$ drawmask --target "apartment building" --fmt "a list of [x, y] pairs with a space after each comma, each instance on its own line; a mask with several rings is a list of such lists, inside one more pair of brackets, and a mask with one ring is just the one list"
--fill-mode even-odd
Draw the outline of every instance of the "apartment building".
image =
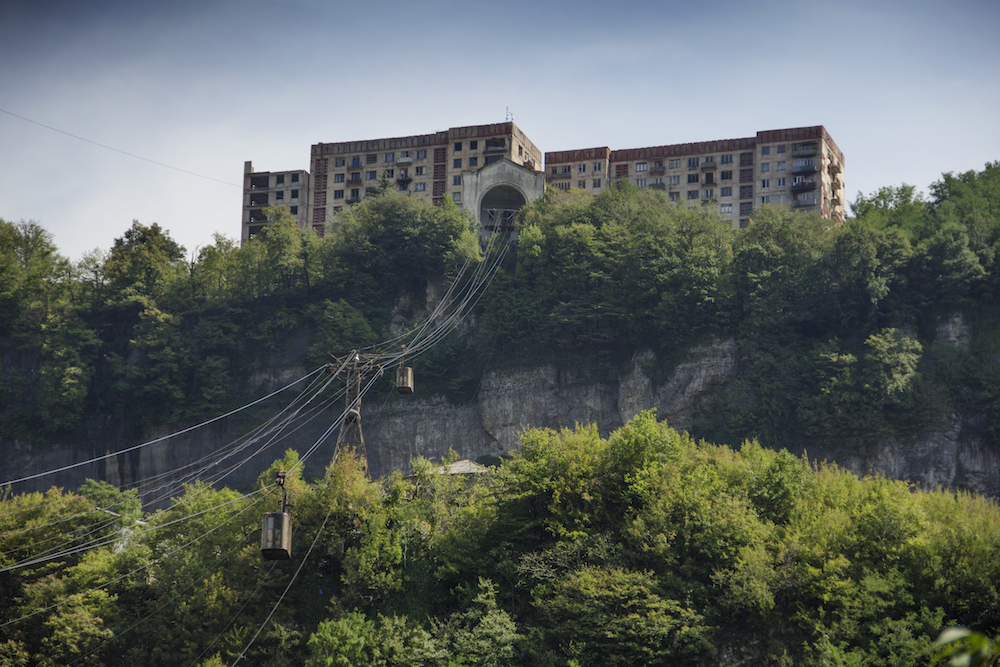
[[788, 206], [796, 210], [817, 211], [824, 217], [843, 222], [845, 214], [844, 156], [823, 126], [760, 131], [753, 137], [618, 150], [603, 147], [545, 153], [546, 180], [549, 184], [560, 189], [576, 188], [599, 192], [620, 180], [628, 180], [640, 187], [665, 191], [672, 200], [716, 207], [721, 216], [736, 226], [747, 227], [754, 207], [766, 204]]
[[506, 161], [533, 173], [541, 167], [542, 153], [512, 121], [497, 124], [457, 127], [431, 134], [336, 143], [313, 144], [311, 154], [312, 186], [313, 195], [311, 218], [312, 225], [321, 225], [344, 206], [362, 201], [369, 196], [387, 180], [391, 187], [429, 202], [438, 203], [447, 196], [460, 207], [473, 207], [480, 203], [466, 197], [466, 182], [469, 175], [487, 166]]
[[[241, 241], [245, 243], [268, 222], [264, 210], [267, 206], [280, 205], [286, 206], [300, 228], [307, 228], [309, 219], [309, 194], [310, 183], [309, 172], [304, 170], [254, 172], [251, 160], [244, 163]], [[317, 233], [322, 235], [322, 229], [318, 229]]]

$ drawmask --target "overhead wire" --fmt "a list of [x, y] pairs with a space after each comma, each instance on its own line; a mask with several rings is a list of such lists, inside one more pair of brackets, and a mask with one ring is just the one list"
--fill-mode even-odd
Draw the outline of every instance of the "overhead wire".
[[[143, 565], [104, 583], [90, 588], [87, 592], [92, 592], [103, 589], [110, 585], [144, 570], [172, 555], [198, 542], [257, 505], [265, 499], [263, 495], [254, 502], [235, 513], [224, 521], [211, 528], [200, 535], [155, 559]], [[31, 618], [41, 613], [55, 609], [67, 603], [74, 595], [69, 595], [61, 601], [51, 605], [37, 609], [19, 618], [0, 623], [0, 628]], [[236, 500], [248, 498], [260, 493], [267, 489], [262, 489], [242, 496]], [[236, 501], [232, 501], [209, 509], [214, 509], [230, 504]]]
[[240, 407], [201, 423], [149, 441], [118, 451], [83, 461], [8, 481], [0, 482], [0, 486], [8, 486], [62, 472], [138, 450], [183, 434], [193, 431], [228, 417], [260, 403], [286, 390], [318, 372], [324, 369], [327, 365], [323, 365], [308, 374], [269, 394]]

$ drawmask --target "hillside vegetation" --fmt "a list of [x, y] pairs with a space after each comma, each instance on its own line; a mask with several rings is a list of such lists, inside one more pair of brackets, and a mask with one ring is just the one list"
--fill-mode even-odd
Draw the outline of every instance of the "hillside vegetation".
[[[995, 630], [1000, 624], [1000, 512], [994, 503], [963, 493], [914, 490], [882, 478], [860, 479], [844, 471], [745, 443], [739, 450], [697, 442], [643, 413], [604, 440], [593, 426], [561, 431], [532, 430], [525, 433], [519, 454], [483, 476], [444, 475], [427, 461], [416, 461], [413, 476], [370, 482], [350, 451], [331, 464], [322, 480], [301, 481], [293, 451], [261, 475], [261, 493], [249, 496], [194, 484], [166, 510], [141, 517], [132, 493], [91, 482], [75, 493], [54, 490], [0, 500], [0, 622], [5, 623], [0, 665], [231, 665], [242, 654], [253, 665], [489, 665], [849, 665], [928, 664], [934, 637], [951, 622]], [[294, 497], [294, 559], [276, 564], [261, 560], [258, 549], [259, 518], [281, 502], [270, 483], [276, 469], [294, 470], [287, 483]], [[45, 560], [51, 549], [105, 545]]]
[[[814, 442], [857, 446], [925, 429], [962, 414], [967, 433], [993, 445], [1000, 442], [1000, 386], [995, 381], [1000, 333], [996, 255], [1000, 244], [1000, 162], [977, 172], [945, 176], [920, 197], [911, 186], [884, 188], [853, 203], [855, 217], [841, 227], [816, 216], [765, 207], [756, 211], [749, 229], [736, 232], [706, 208], [677, 207], [660, 193], [625, 185], [594, 197], [585, 192], [549, 193], [520, 213], [517, 252], [508, 254], [470, 324], [417, 363], [422, 389], [461, 402], [472, 396], [486, 367], [554, 363], [600, 374], [642, 349], [654, 349], [662, 363], [648, 372], [662, 379], [690, 345], [714, 337], [734, 337], [740, 349], [739, 380], [719, 393], [692, 427], [696, 435], [733, 445], [754, 436], [764, 445], [798, 450]], [[137, 441], [148, 428], [188, 424], [245, 402], [250, 375], [293, 333], [306, 333], [310, 368], [329, 360], [328, 353], [375, 343], [424, 318], [428, 292], [448, 284], [465, 264], [481, 260], [472, 219], [449, 204], [437, 208], [388, 192], [342, 214], [323, 239], [295, 227], [282, 208], [271, 210], [274, 223], [244, 248], [222, 236], [189, 256], [159, 225], [135, 222], [108, 251], [94, 250], [74, 265], [59, 255], [48, 232], [37, 224], [0, 222], [0, 437], [41, 445], [69, 440], [87, 426], [100, 423], [124, 445]], [[973, 332], [967, 350], [935, 344], [935, 329], [958, 312]]]
[[[411, 476], [372, 482], [347, 451], [317, 479], [301, 479], [298, 454], [289, 450], [247, 493], [195, 483], [160, 512], [143, 513], [135, 492], [88, 480], [80, 489], [0, 495], [0, 665], [222, 665], [242, 659], [253, 665], [878, 665], [926, 663], [937, 632], [955, 622], [993, 633], [1000, 627], [1000, 510], [990, 501], [960, 492], [910, 489], [905, 483], [852, 475], [778, 450], [818, 441], [859, 447], [964, 414], [969, 433], [994, 446], [1000, 436], [1000, 386], [995, 382], [1000, 328], [996, 253], [1000, 248], [1000, 162], [981, 171], [942, 177], [925, 200], [907, 185], [859, 197], [846, 225], [778, 209], [757, 210], [750, 228], [737, 233], [706, 209], [677, 207], [656, 193], [625, 186], [598, 196], [552, 192], [520, 213], [517, 252], [506, 257], [472, 320], [420, 362], [431, 388], [459, 401], [470, 396], [486, 366], [560, 363], [600, 375], [642, 348], [656, 350], [662, 378], [690, 345], [715, 337], [735, 337], [741, 354], [738, 380], [715, 395], [689, 436], [643, 413], [605, 439], [596, 425], [525, 432], [519, 452], [484, 476], [452, 476], [419, 459]], [[222, 237], [190, 257], [159, 226], [134, 223], [108, 252], [93, 251], [74, 265], [59, 255], [48, 233], [37, 224], [0, 222], [0, 437], [41, 448], [79, 433], [93, 422], [110, 423], [128, 445], [150, 428], [190, 423], [244, 402], [249, 377], [290, 334], [306, 332], [308, 366], [324, 364], [328, 353], [376, 343], [424, 318], [427, 295], [483, 259], [471, 219], [447, 203], [438, 209], [388, 193], [347, 211], [323, 239], [298, 231], [280, 208], [264, 234], [242, 248]], [[272, 481], [278, 469], [288, 470], [295, 530], [292, 562], [262, 562], [257, 548], [261, 516], [281, 503]], [[971, 325], [967, 349], [935, 343], [936, 328], [957, 312]]]

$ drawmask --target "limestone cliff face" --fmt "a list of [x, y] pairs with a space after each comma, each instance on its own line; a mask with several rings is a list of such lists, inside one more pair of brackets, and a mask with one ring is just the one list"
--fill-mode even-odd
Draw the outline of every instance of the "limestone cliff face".
[[387, 409], [365, 433], [373, 472], [385, 473], [397, 468], [405, 468], [415, 454], [434, 459], [453, 449], [462, 457], [500, 456], [515, 449], [521, 432], [528, 427], [560, 428], [595, 422], [606, 435], [643, 410], [656, 408], [659, 418], [678, 428], [684, 429], [710, 393], [736, 376], [736, 346], [733, 340], [725, 340], [694, 348], [663, 386], [656, 388], [643, 370], [657, 361], [650, 351], [636, 354], [626, 369], [615, 377], [596, 382], [569, 372], [560, 372], [555, 365], [486, 374], [474, 403], [460, 407], [452, 406], [438, 398], [415, 398], [397, 402]]
[[[687, 429], [712, 393], [732, 382], [738, 374], [738, 350], [734, 339], [718, 340], [692, 349], [659, 386], [648, 377], [658, 361], [650, 351], [640, 352], [617, 375], [596, 379], [559, 370], [556, 364], [487, 373], [474, 400], [457, 406], [440, 397], [415, 395], [380, 406], [366, 401], [363, 423], [371, 472], [377, 477], [408, 467], [415, 456], [437, 459], [453, 450], [463, 457], [501, 456], [516, 449], [520, 433], [527, 427], [561, 428], [596, 422], [605, 435], [641, 411], [656, 407], [658, 417], [677, 429]], [[876, 473], [911, 481], [925, 487], [962, 487], [1000, 498], [1000, 453], [963, 434], [963, 418], [957, 415], [936, 430], [863, 450], [845, 448], [807, 452], [813, 460], [831, 460], [859, 474]], [[129, 454], [74, 469], [17, 489], [45, 488], [54, 483], [75, 489], [87, 476], [126, 486], [210, 455], [278, 410], [277, 398], [270, 406]], [[306, 466], [306, 475], [319, 475], [335, 453], [336, 432], [320, 440], [339, 412], [339, 406], [330, 408], [285, 440], [270, 444], [261, 441], [248, 446], [239, 456], [223, 460], [205, 459], [205, 474], [221, 474], [237, 459], [253, 454], [249, 462], [223, 477], [221, 482], [234, 487], [248, 487], [284, 449], [295, 448], [302, 454], [317, 445]], [[126, 447], [119, 436], [99, 427], [82, 434], [79, 442], [39, 451], [21, 443], [3, 442], [7, 455], [0, 463], [0, 478], [10, 480]], [[273, 362], [255, 378], [262, 391], [304, 374], [299, 355], [288, 355]], [[956, 346], [968, 345], [968, 327], [958, 314], [939, 328], [937, 341]]]

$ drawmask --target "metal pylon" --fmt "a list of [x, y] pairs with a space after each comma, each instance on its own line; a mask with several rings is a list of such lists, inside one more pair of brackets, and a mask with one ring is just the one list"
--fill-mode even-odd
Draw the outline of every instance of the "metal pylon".
[[369, 470], [361, 420], [361, 406], [362, 388], [370, 376], [381, 373], [383, 369], [375, 364], [376, 355], [369, 356], [354, 352], [346, 367], [347, 377], [345, 392], [345, 411], [337, 441], [337, 453], [345, 446], [352, 447], [360, 458], [365, 474], [369, 475]]

